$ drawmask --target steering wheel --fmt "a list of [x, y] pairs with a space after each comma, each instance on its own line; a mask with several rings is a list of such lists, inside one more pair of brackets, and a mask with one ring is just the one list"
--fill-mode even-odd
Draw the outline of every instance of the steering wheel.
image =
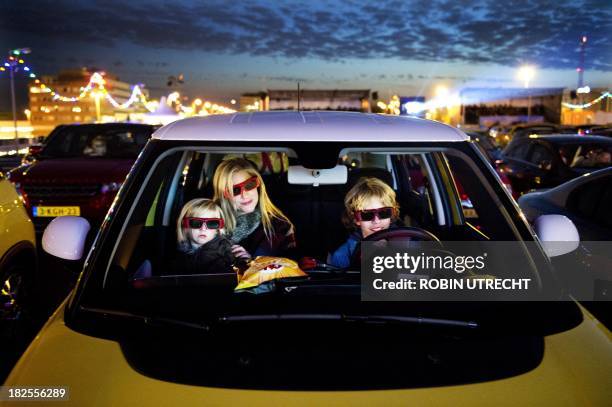
[[424, 229], [413, 227], [397, 227], [393, 228], [378, 231], [366, 237], [363, 241], [379, 241], [383, 240], [392, 241], [433, 241], [440, 242], [440, 239], [430, 232]]
[[[413, 227], [395, 227], [393, 228], [381, 230], [370, 235], [361, 241], [364, 242], [375, 242], [380, 241], [399, 242], [422, 241], [428, 241], [439, 242], [441, 247], [443, 247], [439, 238], [432, 233], [424, 229]], [[361, 245], [358, 245], [351, 259], [351, 265], [356, 266], [361, 264]]]

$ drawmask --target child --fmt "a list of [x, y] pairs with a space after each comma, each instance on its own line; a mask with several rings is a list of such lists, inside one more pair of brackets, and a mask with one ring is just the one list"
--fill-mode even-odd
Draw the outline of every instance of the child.
[[396, 195], [392, 188], [379, 179], [371, 177], [363, 177], [349, 190], [344, 200], [345, 210], [342, 221], [348, 229], [353, 231], [346, 242], [337, 249], [334, 253], [329, 256], [327, 263], [338, 267], [345, 268], [350, 266], [353, 255], [360, 241], [378, 231], [388, 229], [394, 221], [398, 219], [399, 207], [396, 201]]
[[225, 236], [224, 221], [220, 207], [213, 200], [200, 198], [191, 200], [183, 207], [177, 222], [178, 247], [179, 253], [175, 266], [176, 274], [224, 273], [233, 271], [234, 256], [232, 254], [231, 242]]

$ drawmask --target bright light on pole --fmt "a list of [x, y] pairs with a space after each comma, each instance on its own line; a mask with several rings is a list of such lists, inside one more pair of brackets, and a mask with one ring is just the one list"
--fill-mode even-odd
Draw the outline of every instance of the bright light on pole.
[[529, 82], [534, 78], [535, 74], [535, 68], [531, 66], [526, 65], [519, 68], [517, 76], [518, 76], [518, 78], [524, 82], [524, 87], [527, 88], [529, 87]]
[[447, 96], [448, 96], [449, 91], [447, 87], [443, 85], [438, 85], [435, 89], [435, 97], [438, 98], [444, 98]]
[[[518, 78], [524, 82], [524, 86], [527, 90], [529, 87], [529, 83], [535, 76], [535, 68], [532, 66], [527, 65], [520, 67], [517, 74]], [[528, 114], [527, 121], [530, 122], [531, 110], [531, 94], [528, 90]]]
[[[28, 48], [21, 48], [9, 50], [9, 62], [4, 65], [9, 69], [10, 85], [11, 95], [12, 109], [12, 113], [14, 125], [14, 135], [17, 151], [19, 146], [16, 112], [16, 106], [14, 84], [14, 74], [19, 68], [19, 64], [20, 58], [15, 58], [18, 56], [28, 54], [32, 51]], [[22, 59], [20, 63], [23, 63]]]

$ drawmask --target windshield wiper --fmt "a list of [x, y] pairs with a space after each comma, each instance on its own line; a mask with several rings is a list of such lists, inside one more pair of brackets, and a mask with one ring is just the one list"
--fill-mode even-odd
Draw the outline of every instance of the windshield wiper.
[[229, 323], [236, 322], [276, 321], [289, 321], [310, 320], [314, 321], [333, 320], [344, 322], [356, 322], [386, 324], [410, 324], [436, 326], [450, 326], [467, 328], [472, 329], [480, 327], [477, 322], [434, 318], [416, 317], [385, 315], [357, 315], [335, 314], [263, 314], [259, 315], [256, 314], [252, 315], [240, 315], [219, 317], [219, 322]]
[[79, 306], [79, 310], [107, 318], [116, 318], [137, 321], [149, 326], [165, 327], [169, 326], [176, 327], [194, 329], [206, 332], [210, 332], [210, 326], [206, 324], [186, 321], [172, 318], [154, 317], [115, 310]]

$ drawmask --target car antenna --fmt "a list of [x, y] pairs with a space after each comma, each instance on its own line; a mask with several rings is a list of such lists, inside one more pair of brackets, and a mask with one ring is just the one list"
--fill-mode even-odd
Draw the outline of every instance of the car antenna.
[[301, 83], [297, 82], [297, 110], [299, 113], [300, 109], [300, 84]]

